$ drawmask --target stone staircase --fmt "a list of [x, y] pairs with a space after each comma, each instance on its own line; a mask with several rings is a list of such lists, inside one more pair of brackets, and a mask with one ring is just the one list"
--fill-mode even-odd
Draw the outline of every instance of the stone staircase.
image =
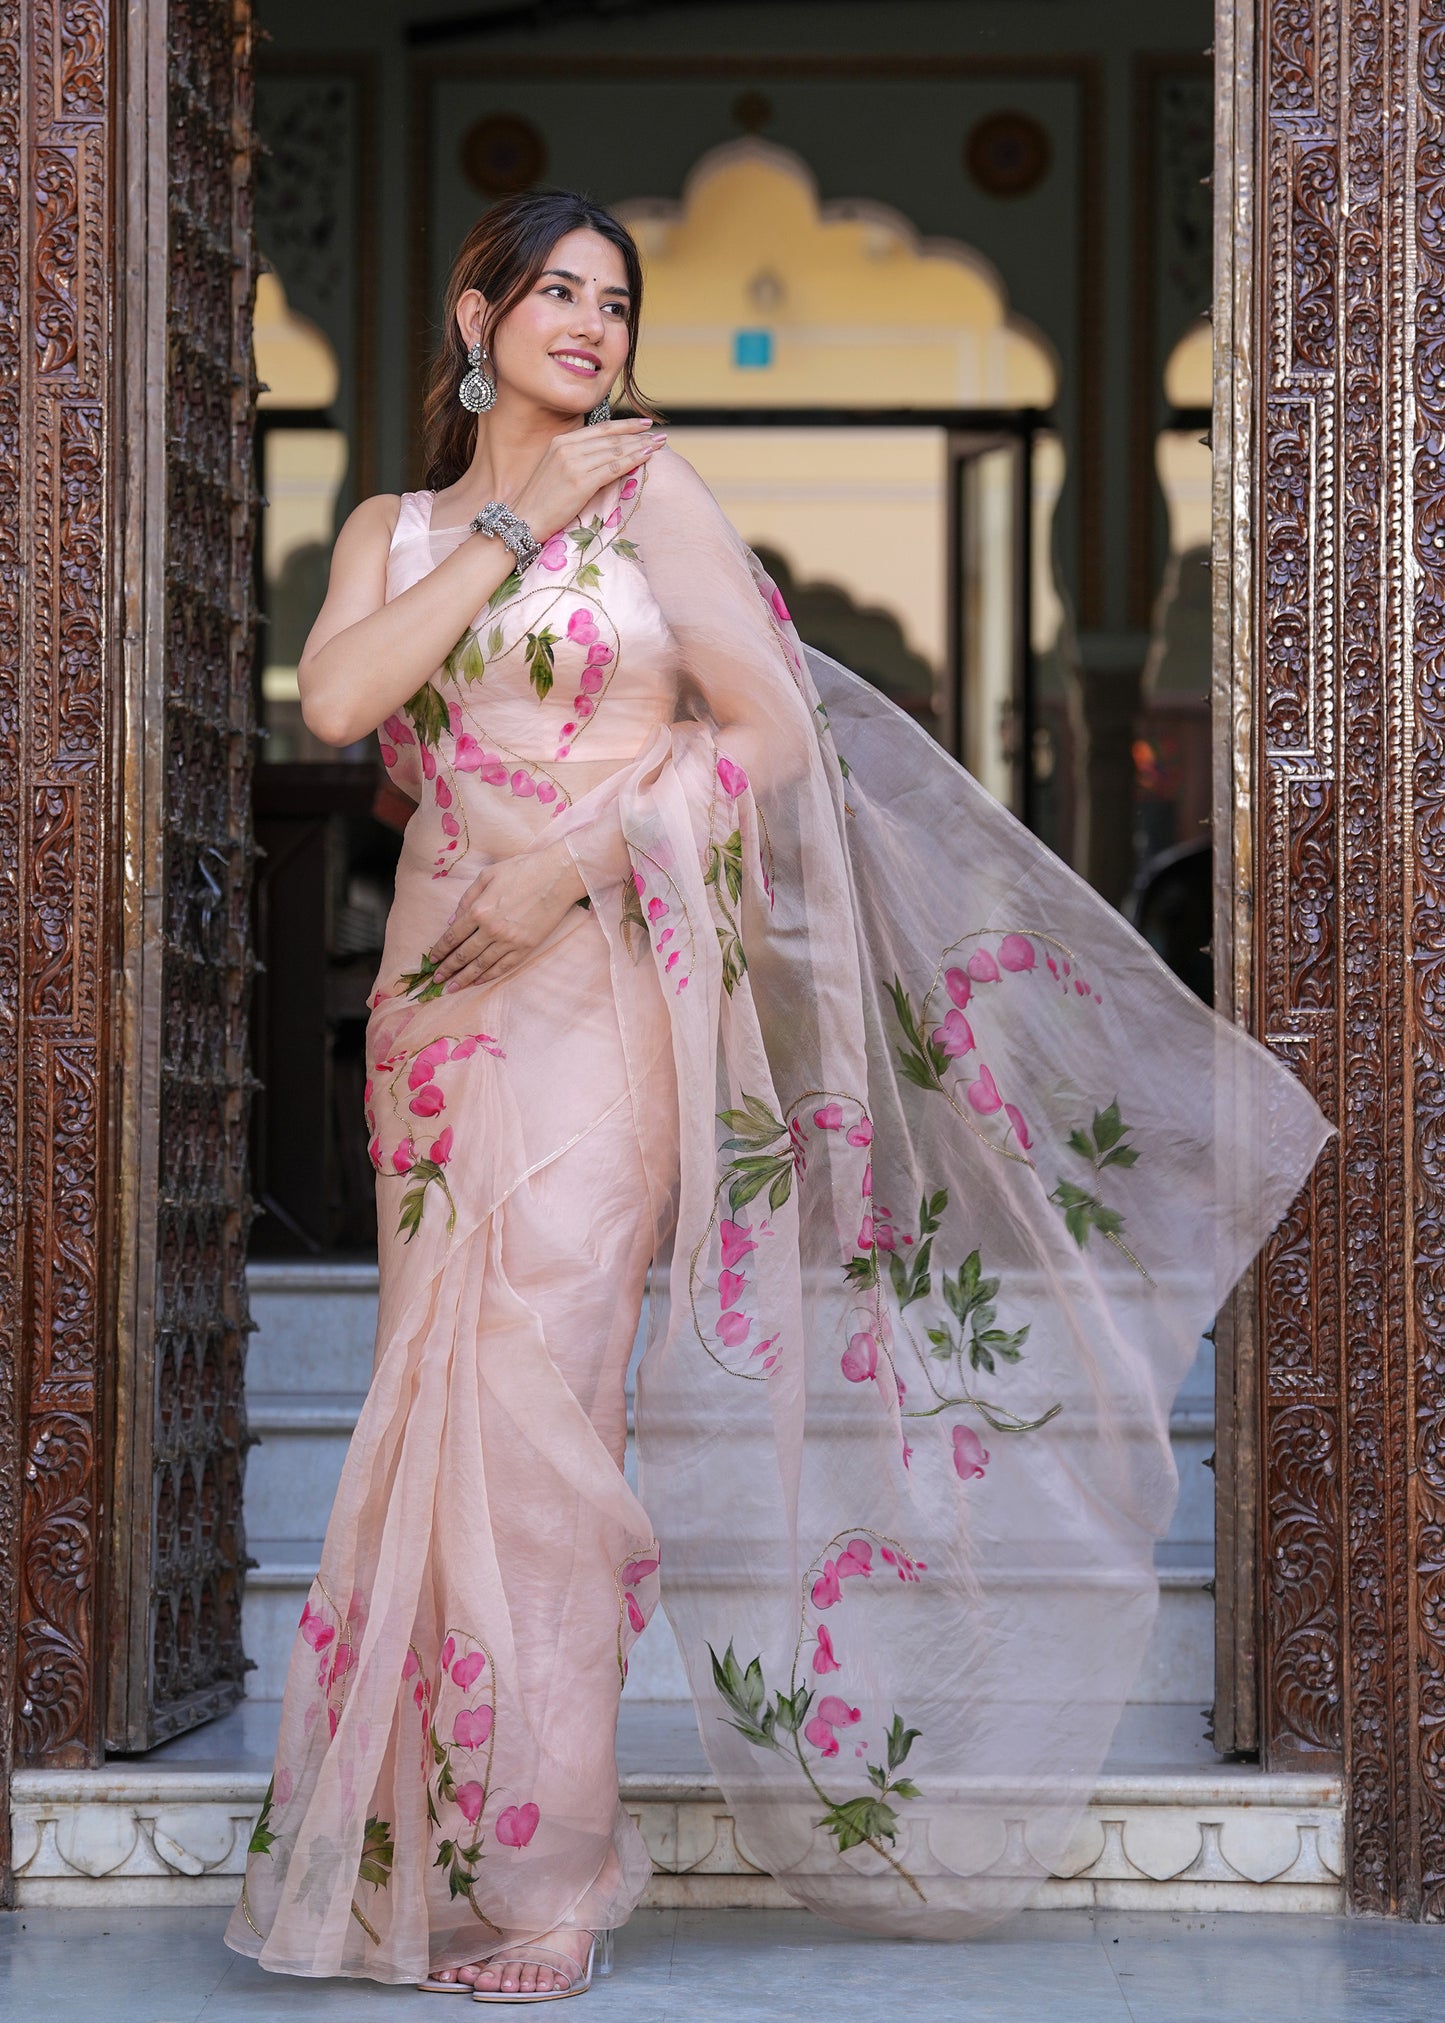
[[[376, 1270], [352, 1264], [252, 1266], [248, 1412], [259, 1443], [249, 1456], [246, 1491], [251, 1570], [245, 1607], [245, 1645], [254, 1663], [247, 1702], [230, 1716], [137, 1759], [117, 1760], [100, 1771], [19, 1772], [11, 1788], [17, 1883], [21, 1906], [228, 1903], [235, 1899], [247, 1841], [269, 1774], [286, 1664], [346, 1447], [370, 1374], [376, 1301]], [[1204, 1740], [1202, 1714], [1212, 1696], [1213, 1477], [1204, 1464], [1213, 1447], [1213, 1374], [1206, 1348], [1180, 1395], [1172, 1427], [1182, 1486], [1174, 1527], [1159, 1553], [1162, 1596], [1156, 1636], [1114, 1748], [1071, 1850], [1040, 1895], [1045, 1906], [1183, 1910], [1342, 1910], [1342, 1805], [1337, 1778], [1271, 1774], [1218, 1761]], [[622, 1793], [655, 1859], [649, 1903], [693, 1907], [771, 1907], [789, 1899], [750, 1856], [704, 1761], [673, 1635], [660, 1613], [632, 1655], [617, 1741]]]

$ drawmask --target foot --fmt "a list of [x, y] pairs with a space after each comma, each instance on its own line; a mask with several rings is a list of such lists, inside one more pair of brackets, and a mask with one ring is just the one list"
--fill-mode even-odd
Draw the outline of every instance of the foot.
[[[574, 1985], [584, 1972], [591, 1938], [587, 1931], [576, 1928], [562, 1928], [545, 1934], [534, 1943], [539, 1956], [535, 1961], [522, 1956], [534, 1949], [530, 1946], [517, 1946], [515, 1956], [502, 1961], [489, 1961], [459, 1970], [461, 1978], [470, 1982], [477, 1991], [529, 1994], [562, 1991]], [[572, 1974], [547, 1963], [545, 1954], [558, 1954], [576, 1963]]]

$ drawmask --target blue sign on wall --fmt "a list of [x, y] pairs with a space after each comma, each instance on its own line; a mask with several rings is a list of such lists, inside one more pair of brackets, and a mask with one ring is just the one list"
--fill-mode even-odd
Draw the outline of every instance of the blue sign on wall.
[[735, 367], [745, 369], [764, 369], [770, 367], [773, 361], [773, 333], [766, 329], [742, 329], [735, 332], [733, 344], [733, 362]]

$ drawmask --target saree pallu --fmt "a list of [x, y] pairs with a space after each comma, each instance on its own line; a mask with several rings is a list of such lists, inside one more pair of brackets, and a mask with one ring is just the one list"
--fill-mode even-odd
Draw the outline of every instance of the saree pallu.
[[[282, 1971], [408, 1978], [561, 1925], [620, 1924], [647, 1884], [646, 1852], [618, 1803], [612, 1740], [627, 1652], [660, 1595], [687, 1664], [703, 1744], [751, 1856], [821, 1914], [881, 1932], [962, 1938], [1015, 1909], [1058, 1862], [1089, 1795], [1148, 1642], [1158, 1601], [1152, 1554], [1175, 1502], [1168, 1410], [1202, 1328], [1299, 1188], [1328, 1133], [1310, 1097], [1267, 1053], [1194, 1000], [1125, 923], [869, 684], [800, 645], [778, 595], [687, 465], [669, 453], [600, 498], [483, 612], [434, 681], [383, 729], [384, 756], [421, 804], [408, 828], [369, 1041], [384, 1273], [377, 1362], [289, 1675], [276, 1774], [228, 1941]], [[479, 863], [565, 840], [590, 900], [501, 983], [431, 997], [425, 955]], [[622, 1376], [651, 1260], [648, 1339], [637, 1382], [638, 1496], [621, 1478]], [[410, 495], [397, 533], [413, 581], [458, 535], [430, 533], [428, 495]]]

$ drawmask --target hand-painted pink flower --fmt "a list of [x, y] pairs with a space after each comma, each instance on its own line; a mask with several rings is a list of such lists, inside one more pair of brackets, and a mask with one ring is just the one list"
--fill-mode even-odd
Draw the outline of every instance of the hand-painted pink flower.
[[586, 657], [586, 666], [606, 666], [614, 659], [614, 650], [599, 639], [589, 645]]
[[966, 1481], [976, 1477], [982, 1477], [990, 1457], [975, 1431], [966, 1425], [957, 1425], [953, 1430], [953, 1458], [956, 1471], [961, 1479]]
[[468, 1822], [475, 1825], [480, 1816], [486, 1802], [486, 1790], [484, 1785], [474, 1780], [457, 1785], [455, 1795], [456, 1805]]
[[656, 1557], [645, 1557], [630, 1561], [623, 1566], [621, 1575], [624, 1586], [633, 1587], [658, 1570], [661, 1561]]
[[416, 1675], [420, 1668], [420, 1661], [414, 1649], [409, 1647], [404, 1662], [401, 1676], [404, 1681]]
[[431, 1146], [428, 1155], [432, 1162], [438, 1165], [445, 1165], [450, 1158], [453, 1147], [454, 1134], [452, 1126], [447, 1126]]
[[598, 638], [598, 630], [594, 613], [588, 607], [579, 607], [570, 614], [567, 627], [567, 636], [570, 640], [588, 643]]
[[399, 714], [394, 714], [385, 719], [382, 727], [389, 735], [393, 743], [399, 745], [410, 745], [416, 742], [412, 729]]
[[871, 1144], [874, 1135], [871, 1121], [865, 1116], [849, 1128], [845, 1135], [847, 1144], [859, 1148], [864, 1148]]
[[497, 1818], [494, 1829], [495, 1838], [499, 1844], [519, 1849], [528, 1845], [536, 1830], [541, 1816], [536, 1803], [529, 1802], [523, 1805], [506, 1808]]
[[482, 766], [485, 756], [482, 748], [471, 734], [464, 732], [456, 738], [453, 754], [453, 768], [459, 772], [477, 771]]
[[1031, 1149], [1031, 1138], [1026, 1121], [1017, 1106], [1007, 1102], [1003, 1107], [1006, 1115], [1013, 1128], [1021, 1149], [1025, 1151]]
[[380, 747], [380, 755], [385, 766], [389, 769], [394, 767], [397, 762], [397, 754], [394, 748], [382, 741]]
[[422, 771], [425, 778], [430, 781], [436, 777], [436, 759], [430, 747], [422, 743], [419, 748], [419, 754]]
[[337, 1644], [329, 1670], [328, 1689], [346, 1678], [357, 1662], [357, 1653], [355, 1647], [349, 1643], [342, 1642]]
[[718, 754], [716, 771], [719, 780], [729, 798], [736, 799], [748, 788], [748, 779], [744, 770], [725, 754]]
[[447, 701], [448, 723], [450, 732], [455, 738], [462, 730], [462, 716], [459, 704], [453, 699]]
[[408, 1088], [415, 1090], [432, 1081], [435, 1068], [448, 1058], [450, 1043], [446, 1037], [440, 1037], [422, 1048], [414, 1058], [408, 1076]]
[[472, 1710], [464, 1709], [458, 1712], [454, 1721], [452, 1738], [455, 1745], [468, 1750], [483, 1746], [490, 1737], [493, 1726], [493, 1711], [489, 1706]]
[[859, 1383], [876, 1378], [878, 1365], [878, 1345], [875, 1337], [869, 1332], [859, 1332], [852, 1335], [841, 1359], [842, 1373], [849, 1382]]
[[890, 1225], [885, 1221], [877, 1220], [875, 1228], [875, 1240], [879, 1249], [886, 1252], [893, 1251], [896, 1247], [896, 1234]]
[[601, 667], [589, 666], [585, 667], [579, 679], [579, 686], [582, 693], [588, 695], [596, 695], [602, 688], [606, 678]]
[[445, 1108], [445, 1099], [442, 1091], [433, 1082], [419, 1090], [411, 1100], [408, 1107], [415, 1114], [424, 1118], [436, 1117]]
[[642, 873], [634, 869], [632, 876], [632, 881], [636, 892], [640, 895], [645, 891], [645, 879]]
[[521, 768], [516, 768], [510, 776], [510, 786], [513, 794], [520, 797], [528, 797], [535, 793], [536, 782], [531, 775]]
[[815, 1673], [822, 1674], [841, 1669], [840, 1662], [836, 1657], [830, 1634], [826, 1626], [821, 1624], [817, 1627], [817, 1642], [812, 1661], [812, 1667]]
[[473, 1650], [456, 1659], [450, 1666], [450, 1674], [455, 1686], [464, 1691], [469, 1690], [485, 1668], [486, 1662], [485, 1654], [480, 1650]]
[[[444, 834], [451, 838], [457, 838], [460, 834], [460, 825], [456, 816], [450, 813], [444, 813], [441, 819], [441, 826]], [[456, 844], [452, 843], [446, 847], [454, 848]]]
[[588, 718], [595, 712], [595, 700], [585, 692], [580, 692], [574, 697], [573, 704], [574, 710], [579, 717]]
[[733, 1309], [722, 1313], [719, 1319], [717, 1331], [721, 1340], [730, 1348], [739, 1346], [746, 1337], [751, 1325], [751, 1317]]
[[666, 973], [670, 973], [680, 960], [682, 951], [678, 950], [674, 950], [667, 958], [664, 967]]
[[817, 1109], [813, 1115], [813, 1121], [816, 1127], [822, 1130], [837, 1130], [842, 1128], [843, 1116], [841, 1105], [836, 1102], [830, 1102]]
[[544, 805], [549, 804], [557, 797], [558, 789], [552, 781], [542, 781], [536, 787], [536, 798], [539, 803]]
[[872, 1214], [867, 1214], [862, 1219], [855, 1247], [862, 1252], [872, 1250], [875, 1240], [875, 1222]]
[[379, 1134], [373, 1136], [368, 1144], [368, 1155], [372, 1164], [377, 1170], [381, 1170], [381, 1146]]
[[923, 1571], [927, 1571], [927, 1563], [920, 1560], [915, 1560], [901, 1550], [897, 1551], [883, 1546], [880, 1550], [883, 1561], [894, 1567], [900, 1580], [907, 1582], [916, 1582]]
[[454, 1636], [448, 1635], [441, 1649], [439, 1660], [440, 1669], [444, 1671], [451, 1666], [456, 1650], [456, 1642]]
[[836, 1562], [839, 1580], [853, 1576], [871, 1577], [872, 1545], [867, 1539], [853, 1538]]
[[479, 775], [484, 784], [499, 785], [506, 783], [509, 774], [505, 763], [498, 755], [484, 753], [479, 769]]
[[619, 496], [620, 500], [624, 502], [636, 497], [641, 481], [634, 475], [630, 475], [624, 482], [621, 488]]
[[451, 791], [445, 779], [439, 775], [434, 783], [434, 797], [437, 806], [442, 809], [451, 808], [453, 797]]
[[872, 1186], [873, 1170], [871, 1160], [865, 1167], [860, 1188], [861, 1195], [865, 1198], [872, 1196]]
[[972, 985], [968, 974], [963, 968], [951, 967], [944, 972], [944, 983], [950, 997], [955, 1005], [961, 1009], [966, 1008], [972, 995]]
[[553, 573], [561, 572], [567, 565], [567, 547], [564, 538], [559, 534], [550, 538], [543, 546], [536, 559], [539, 566]]
[[745, 1254], [757, 1248], [757, 1241], [751, 1236], [751, 1226], [724, 1218], [719, 1224], [722, 1265], [730, 1267], [736, 1264]]
[[770, 601], [774, 612], [780, 621], [784, 623], [790, 622], [790, 612], [780, 592], [775, 586], [771, 592]]
[[718, 1286], [720, 1305], [724, 1310], [735, 1306], [746, 1286], [745, 1275], [725, 1268], [719, 1275]]
[[646, 1628], [646, 1619], [634, 1595], [630, 1592], [625, 1594], [626, 1611], [630, 1625], [634, 1631], [639, 1634]]
[[970, 956], [967, 968], [969, 975], [975, 983], [995, 982], [1000, 980], [1000, 973], [998, 965], [993, 955], [985, 949], [978, 949]]
[[620, 506], [615, 506], [603, 521], [604, 528], [612, 528], [620, 525], [622, 517], [620, 511]]
[[326, 1621], [322, 1616], [312, 1610], [308, 1601], [304, 1604], [299, 1626], [301, 1636], [316, 1651], [321, 1652], [332, 1642], [336, 1634], [334, 1626]]
[[815, 1715], [806, 1724], [804, 1730], [804, 1738], [819, 1750], [826, 1757], [836, 1757], [839, 1753], [839, 1745], [833, 1729], [820, 1715]]
[[670, 909], [666, 901], [659, 896], [655, 896], [648, 901], [646, 910], [648, 920], [654, 923], [666, 916]]
[[505, 1058], [504, 1050], [498, 1046], [492, 1036], [482, 1032], [464, 1036], [452, 1047], [450, 1058], [453, 1060], [469, 1058], [479, 1046], [484, 1050], [500, 1058]]
[[336, 1735], [339, 1723], [339, 1716], [337, 1710], [328, 1707], [328, 1727], [330, 1736], [333, 1740]]
[[1031, 970], [1035, 967], [1036, 957], [1032, 943], [1026, 936], [1016, 933], [1011, 933], [1004, 936], [998, 951], [998, 959], [1003, 969], [1017, 973]]
[[970, 1105], [980, 1116], [996, 1113], [1002, 1106], [1002, 1100], [991, 1072], [986, 1066], [981, 1065], [978, 1078], [967, 1086], [966, 1095]]
[[975, 1048], [975, 1039], [969, 1022], [960, 1010], [952, 1009], [946, 1015], [942, 1024], [932, 1032], [932, 1041], [950, 1058], [959, 1058]]
[[853, 1725], [861, 1719], [861, 1710], [850, 1706], [836, 1695], [825, 1695], [818, 1703], [816, 1711], [804, 1728], [804, 1737], [826, 1756], [834, 1756], [839, 1752], [835, 1729]]
[[392, 1155], [392, 1162], [395, 1173], [406, 1174], [415, 1162], [415, 1149], [412, 1141], [409, 1137], [399, 1143]]
[[274, 1790], [274, 1800], [277, 1805], [284, 1807], [289, 1801], [294, 1791], [294, 1777], [289, 1768], [283, 1766], [276, 1771]]

